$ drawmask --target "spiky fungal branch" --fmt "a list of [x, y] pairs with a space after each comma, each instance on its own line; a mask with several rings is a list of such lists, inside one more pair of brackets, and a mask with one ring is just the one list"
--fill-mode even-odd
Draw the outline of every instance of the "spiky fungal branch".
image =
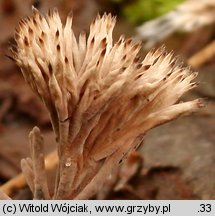
[[38, 128], [34, 128], [30, 136], [31, 150], [31, 159], [22, 160], [23, 172], [32, 191], [35, 199], [87, 199], [97, 192], [115, 167], [132, 151], [140, 145], [144, 135], [149, 129], [169, 121], [181, 115], [190, 113], [203, 105], [201, 99], [182, 103], [177, 103], [184, 93], [196, 86], [193, 80], [197, 75], [186, 68], [180, 66], [176, 60], [162, 48], [149, 52], [143, 60], [137, 56], [142, 44], [121, 37], [117, 42], [113, 44], [112, 33], [115, 23], [115, 17], [108, 15], [98, 16], [91, 25], [88, 38], [84, 32], [76, 39], [72, 27], [72, 17], [69, 15], [64, 26], [56, 9], [43, 17], [37, 10], [33, 8], [33, 16], [25, 19], [20, 22], [15, 34], [15, 39], [17, 43], [17, 48], [13, 53], [13, 57], [20, 68], [26, 81], [41, 99], [48, 110], [53, 128], [56, 135], [59, 163], [56, 175], [55, 192], [50, 196], [45, 176], [44, 159], [42, 149], [43, 141]]

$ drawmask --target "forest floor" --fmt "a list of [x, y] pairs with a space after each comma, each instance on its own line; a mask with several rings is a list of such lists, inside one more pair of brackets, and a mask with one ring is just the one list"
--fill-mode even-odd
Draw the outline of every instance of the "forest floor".
[[[191, 98], [206, 98], [207, 106], [199, 112], [188, 117], [184, 117], [172, 122], [156, 128], [150, 131], [146, 136], [140, 149], [140, 153], [143, 160], [142, 169], [133, 175], [122, 190], [110, 192], [106, 199], [215, 199], [215, 164], [215, 74], [215, 66], [213, 62], [198, 68], [200, 85], [193, 91], [185, 96], [184, 100]], [[3, 32], [0, 36], [0, 185], [17, 176], [20, 172], [20, 160], [29, 156], [28, 134], [35, 125], [39, 126], [44, 134], [47, 153], [55, 148], [55, 140], [52, 133], [47, 113], [42, 104], [25, 83], [20, 71], [14, 63], [5, 57], [8, 52], [8, 41], [12, 41], [12, 33], [19, 16], [0, 20], [0, 27]], [[117, 38], [122, 33], [131, 36], [135, 31], [131, 27], [123, 22], [119, 22], [115, 34]], [[15, 199], [31, 199], [31, 193], [27, 187], [16, 191], [11, 195]], [[175, 41], [173, 37], [166, 41], [167, 48], [178, 47], [182, 46], [179, 42], [178, 37]], [[77, 22], [76, 26], [77, 30], [81, 29], [81, 25], [85, 26], [84, 29], [89, 25], [89, 21], [84, 23]], [[191, 48], [190, 53], [186, 50], [182, 54], [186, 60], [195, 50]], [[91, 8], [91, 14], [88, 15], [88, 21], [95, 15], [95, 9]], [[204, 41], [201, 46], [209, 42], [212, 34], [209, 33], [208, 40]], [[176, 48], [176, 53], [180, 54], [181, 50]], [[186, 44], [182, 38], [181, 43]], [[82, 20], [87, 20], [83, 15]]]

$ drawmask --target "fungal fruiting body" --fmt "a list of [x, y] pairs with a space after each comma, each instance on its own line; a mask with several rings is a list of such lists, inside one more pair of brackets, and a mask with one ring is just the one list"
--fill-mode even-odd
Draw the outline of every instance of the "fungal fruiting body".
[[[112, 38], [112, 33], [115, 23], [115, 18], [110, 15], [97, 16], [90, 26], [89, 36], [82, 32], [77, 39], [72, 29], [72, 16], [68, 16], [65, 25], [61, 22], [58, 12], [54, 10], [44, 17], [34, 8], [33, 15], [21, 21], [15, 33], [15, 38], [17, 45], [16, 50], [12, 50], [14, 59], [20, 68], [26, 81], [43, 102], [48, 110], [53, 128], [56, 135], [59, 163], [56, 175], [55, 190], [52, 196], [48, 194], [46, 178], [38, 181], [38, 171], [44, 169], [42, 149], [42, 139], [38, 128], [34, 129], [30, 136], [32, 157], [22, 161], [22, 167], [28, 183], [31, 187], [35, 199], [87, 199], [96, 193], [111, 173], [126, 157], [128, 153], [134, 151], [140, 144], [144, 135], [149, 129], [169, 121], [181, 115], [190, 113], [203, 105], [201, 99], [182, 103], [177, 103], [182, 95], [196, 85], [193, 79], [198, 75], [187, 68], [182, 67], [172, 55], [165, 52], [164, 48], [151, 51], [142, 59], [137, 56], [142, 44], [121, 37], [115, 44]], [[35, 162], [40, 154], [40, 162]]]

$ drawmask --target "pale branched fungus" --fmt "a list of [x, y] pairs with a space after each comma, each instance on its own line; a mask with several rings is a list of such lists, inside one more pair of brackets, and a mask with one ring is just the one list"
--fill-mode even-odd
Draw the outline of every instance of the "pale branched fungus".
[[82, 32], [77, 40], [72, 29], [72, 16], [68, 16], [64, 26], [56, 9], [44, 17], [34, 8], [32, 16], [21, 21], [15, 35], [17, 46], [16, 50], [12, 50], [14, 59], [21, 69], [25, 79], [34, 91], [41, 99], [48, 110], [53, 128], [56, 135], [59, 163], [56, 175], [55, 192], [49, 194], [45, 173], [43, 151], [43, 140], [38, 128], [34, 128], [30, 135], [31, 151], [31, 157], [22, 161], [23, 172], [32, 191], [35, 199], [87, 199], [96, 193], [109, 176], [112, 171], [119, 163], [125, 159], [128, 153], [136, 149], [140, 144], [144, 135], [149, 129], [169, 121], [181, 115], [189, 113], [197, 109], [203, 105], [200, 99], [182, 103], [177, 103], [184, 93], [196, 86], [193, 79], [198, 75], [183, 67], [169, 54], [165, 52], [164, 48], [149, 52], [142, 61], [138, 56], [141, 44], [122, 37], [114, 44], [112, 37], [112, 33], [115, 23], [115, 17], [108, 15], [98, 16], [90, 27], [89, 36]]

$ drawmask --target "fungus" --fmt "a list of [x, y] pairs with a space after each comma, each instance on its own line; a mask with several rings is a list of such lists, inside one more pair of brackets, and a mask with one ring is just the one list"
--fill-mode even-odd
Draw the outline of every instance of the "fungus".
[[138, 148], [141, 143], [146, 132], [152, 128], [176, 118], [182, 115], [191, 113], [204, 105], [200, 99], [181, 103], [177, 103], [183, 94], [197, 85], [193, 80], [197, 75], [179, 64], [173, 57], [173, 53], [167, 53], [163, 47], [159, 49], [151, 51], [142, 60], [137, 56], [142, 44], [121, 37], [115, 44], [112, 38], [112, 32], [117, 18], [105, 14], [97, 17], [90, 27], [88, 38], [85, 33], [81, 33], [77, 40], [72, 29], [72, 16], [68, 16], [65, 25], [61, 22], [57, 9], [50, 11], [49, 15], [43, 16], [33, 7], [33, 15], [19, 23], [15, 38], [17, 45], [17, 49], [13, 51], [13, 58], [20, 68], [27, 83], [40, 98], [47, 108], [56, 138], [59, 163], [56, 173], [55, 190], [50, 196], [45, 171], [43, 151], [43, 140], [39, 128], [34, 128], [30, 135], [31, 158], [23, 159], [21, 165], [28, 184], [34, 195], [34, 199], [87, 199], [96, 193], [106, 180], [115, 167], [125, 159], [128, 154]]

